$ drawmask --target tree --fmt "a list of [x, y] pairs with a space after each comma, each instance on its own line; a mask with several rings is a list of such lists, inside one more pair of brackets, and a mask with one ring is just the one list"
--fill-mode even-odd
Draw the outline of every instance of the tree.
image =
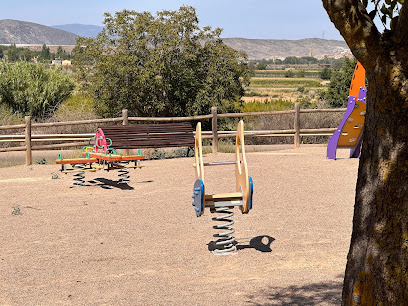
[[41, 65], [37, 65], [33, 63], [21, 62], [14, 64], [0, 64], [0, 106], [5, 106], [21, 116], [29, 115], [37, 119], [43, 119], [52, 115], [54, 110], [69, 96], [74, 88], [74, 84], [69, 76], [62, 74], [60, 70], [54, 69], [46, 69]]
[[[352, 52], [365, 68], [368, 85], [367, 108], [364, 128], [363, 145], [359, 165], [353, 221], [353, 228], [344, 281], [342, 300], [343, 305], [406, 305], [408, 300], [408, 123], [408, 2], [403, 0], [370, 0], [374, 5], [374, 10], [367, 12], [368, 0], [321, 0], [331, 20], [344, 38]], [[381, 34], [373, 20], [377, 15], [386, 29]]]
[[51, 59], [51, 55], [50, 50], [46, 45], [47, 44], [43, 44], [41, 52], [39, 57], [44, 60], [49, 60]]
[[11, 62], [14, 62], [19, 60], [19, 58], [18, 49], [15, 44], [11, 44], [8, 49], [7, 52], [7, 60]]
[[55, 54], [58, 59], [64, 59], [66, 58], [66, 54], [63, 49], [62, 46], [59, 45], [57, 49], [57, 50], [56, 54]]
[[331, 69], [330, 69], [326, 67], [320, 72], [320, 78], [324, 80], [330, 80], [332, 73]]
[[330, 69], [326, 67], [322, 71], [320, 75], [322, 79], [327, 79], [324, 77], [329, 76], [330, 80], [327, 91], [320, 92], [319, 98], [328, 102], [330, 106], [335, 108], [342, 107], [347, 107], [349, 90], [351, 83], [352, 76], [357, 62], [356, 59], [351, 60], [347, 58], [345, 58], [343, 66], [340, 69], [336, 69], [332, 74]]
[[222, 111], [236, 111], [236, 103], [244, 93], [243, 85], [249, 83], [250, 70], [245, 62], [246, 55], [225, 45], [220, 38], [221, 28], [213, 30], [209, 27], [200, 28], [194, 7], [183, 6], [177, 11], [163, 11], [154, 16], [148, 12], [141, 13], [125, 10], [118, 12], [113, 16], [108, 13], [105, 14], [105, 29], [94, 38], [79, 38], [75, 51], [75, 60], [79, 70], [79, 80], [83, 86], [98, 102], [97, 109], [100, 114], [106, 116], [119, 115], [122, 108], [127, 108], [132, 115], [151, 116], [178, 116], [200, 114], [210, 112], [211, 106], [216, 106]]

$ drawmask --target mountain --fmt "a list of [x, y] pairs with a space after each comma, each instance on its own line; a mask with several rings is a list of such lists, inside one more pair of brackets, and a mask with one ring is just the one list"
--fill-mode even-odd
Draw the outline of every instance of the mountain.
[[[317, 58], [330, 57], [338, 57], [351, 55], [349, 48], [344, 41], [319, 39], [320, 38], [311, 38], [296, 40], [255, 39], [237, 38], [223, 38], [224, 43], [233, 48], [247, 53], [250, 60], [271, 59], [279, 58], [283, 59], [288, 56], [312, 56]], [[23, 45], [27, 45], [31, 44], [40, 45], [44, 44], [51, 45], [75, 45], [77, 36], [94, 37], [104, 28], [100, 26], [77, 24], [56, 25], [51, 27], [29, 22], [8, 19], [4, 20], [0, 20], [0, 44], [8, 44], [13, 43]]]
[[101, 26], [94, 25], [74, 24], [67, 24], [63, 25], [52, 25], [51, 27], [53, 28], [62, 30], [70, 32], [83, 37], [96, 37], [97, 34], [102, 31], [103, 27]]
[[344, 41], [319, 39], [320, 38], [311, 38], [296, 40], [255, 39], [235, 38], [223, 38], [223, 42], [234, 49], [243, 51], [247, 53], [250, 60], [259, 59], [272, 59], [279, 58], [283, 59], [288, 56], [296, 56], [300, 57], [313, 55], [311, 56], [318, 58], [322, 58], [326, 55], [336, 57], [347, 55], [351, 55], [350, 51], [347, 45]]
[[76, 41], [77, 35], [69, 32], [34, 23], [15, 20], [7, 19], [5, 20], [0, 20], [0, 44], [36, 44], [59, 45], [75, 45]]

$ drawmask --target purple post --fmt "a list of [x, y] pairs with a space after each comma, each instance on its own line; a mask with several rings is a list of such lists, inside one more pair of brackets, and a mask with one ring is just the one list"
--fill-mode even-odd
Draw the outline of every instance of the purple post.
[[[340, 124], [329, 140], [327, 150], [327, 158], [336, 160], [336, 153], [338, 141], [342, 130], [347, 120], [353, 111], [355, 107], [356, 101], [356, 97], [352, 96], [349, 96], [348, 101], [346, 112]], [[361, 132], [358, 140], [354, 148], [351, 149], [350, 154], [350, 158], [358, 158], [360, 154], [360, 151], [362, 143], [362, 132]], [[367, 91], [364, 87], [360, 87], [358, 97], [358, 101], [361, 102], [366, 103], [366, 95]]]
[[333, 134], [330, 139], [328, 143], [327, 152], [327, 157], [325, 158], [332, 159], [336, 160], [336, 155], [337, 145], [339, 138], [341, 134], [341, 131], [348, 118], [354, 109], [354, 108], [356, 101], [356, 97], [352, 96], [349, 96], [348, 101], [346, 112], [339, 126], [335, 132]]

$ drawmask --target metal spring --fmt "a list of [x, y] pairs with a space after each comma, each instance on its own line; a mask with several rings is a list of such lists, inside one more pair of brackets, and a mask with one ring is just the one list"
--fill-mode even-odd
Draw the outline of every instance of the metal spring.
[[118, 170], [119, 174], [118, 173], [119, 179], [118, 183], [129, 183], [130, 181], [129, 170], [125, 167], [130, 163], [127, 161], [121, 161], [123, 162], [119, 163], [119, 166], [124, 168], [122, 168]]
[[[77, 186], [84, 186], [85, 184], [85, 172], [83, 171], [79, 171], [81, 172], [75, 172], [73, 175], [73, 183], [74, 187]], [[78, 163], [80, 164], [75, 164], [73, 168], [75, 170], [84, 170], [85, 168], [85, 164], [84, 164]]]
[[222, 224], [214, 225], [212, 229], [223, 230], [223, 232], [217, 233], [212, 236], [219, 239], [215, 242], [215, 248], [212, 252], [216, 255], [228, 254], [232, 252], [236, 251], [235, 237], [231, 236], [235, 231], [231, 226], [235, 223], [231, 218], [233, 217], [234, 213], [230, 211], [228, 207], [219, 207], [215, 209], [215, 213], [223, 213], [224, 215], [217, 216], [212, 218], [213, 222], [214, 221], [224, 222]]

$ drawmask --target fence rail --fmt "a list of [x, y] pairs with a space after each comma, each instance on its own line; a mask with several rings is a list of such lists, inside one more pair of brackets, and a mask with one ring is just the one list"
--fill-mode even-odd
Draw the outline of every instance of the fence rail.
[[[203, 139], [212, 139], [213, 152], [218, 152], [218, 139], [235, 137], [235, 132], [231, 131], [218, 131], [218, 118], [228, 118], [264, 116], [278, 116], [288, 114], [294, 114], [294, 129], [280, 130], [245, 131], [245, 137], [294, 137], [294, 147], [300, 146], [300, 136], [331, 136], [336, 129], [335, 128], [313, 129], [300, 129], [300, 114], [311, 113], [326, 113], [337, 112], [344, 113], [347, 108], [335, 109], [300, 109], [300, 104], [296, 102], [294, 110], [277, 111], [242, 113], [234, 113], [218, 114], [216, 106], [212, 108], [211, 114], [205, 115], [185, 117], [167, 117], [163, 118], [151, 117], [128, 117], [127, 109], [122, 111], [122, 117], [101, 119], [61, 122], [37, 123], [32, 123], [29, 116], [25, 117], [25, 124], [0, 126], [0, 130], [14, 130], [23, 129], [26, 134], [6, 135], [0, 135], [0, 142], [21, 142], [25, 145], [16, 147], [4, 148], [0, 148], [0, 152], [21, 151], [26, 151], [26, 165], [31, 165], [32, 161], [31, 150], [45, 150], [83, 146], [87, 145], [90, 137], [95, 135], [87, 133], [81, 134], [32, 134], [31, 129], [41, 127], [71, 126], [88, 124], [109, 123], [113, 123], [120, 122], [124, 125], [128, 125], [130, 121], [145, 122], [171, 122], [190, 121], [212, 119], [212, 131], [203, 131]], [[59, 144], [37, 145], [32, 145], [32, 142], [46, 142], [49, 141], [59, 141]], [[73, 142], [65, 143], [69, 141], [75, 141]]]

